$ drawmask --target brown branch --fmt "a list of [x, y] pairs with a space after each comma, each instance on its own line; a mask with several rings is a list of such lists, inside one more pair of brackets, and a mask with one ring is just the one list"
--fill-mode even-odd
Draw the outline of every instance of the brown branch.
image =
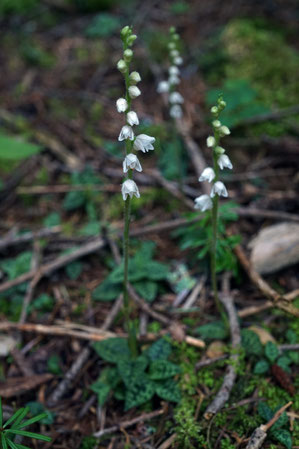
[[[231, 357], [232, 363], [228, 367], [221, 387], [213, 401], [207, 408], [204, 414], [204, 418], [208, 420], [215, 416], [228, 400], [237, 376], [236, 369], [236, 365], [238, 361], [238, 354], [233, 354]], [[240, 346], [241, 342], [240, 329], [237, 314], [232, 297], [229, 291], [229, 278], [228, 274], [223, 275], [222, 288], [222, 294], [220, 299], [227, 312], [230, 328], [232, 349], [236, 349]]]

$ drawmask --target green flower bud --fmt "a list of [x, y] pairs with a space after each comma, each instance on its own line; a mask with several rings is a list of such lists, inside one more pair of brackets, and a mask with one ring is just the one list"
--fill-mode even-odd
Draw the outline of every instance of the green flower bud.
[[216, 128], [220, 128], [221, 126], [221, 122], [218, 120], [214, 120], [212, 123], [213, 127]]
[[121, 33], [120, 33], [122, 38], [125, 39], [130, 31], [130, 27], [128, 26], [126, 26], [122, 28]]
[[219, 100], [218, 102], [218, 106], [222, 111], [226, 106], [226, 102], [223, 100]]
[[117, 68], [121, 73], [125, 73], [127, 69], [127, 66], [125, 61], [121, 59], [122, 60], [119, 60], [117, 64]]
[[173, 40], [178, 41], [180, 38], [179, 34], [174, 34], [173, 36]]
[[220, 127], [219, 132], [221, 137], [223, 137], [230, 134], [230, 131], [228, 127], [224, 125]]
[[127, 44], [130, 46], [132, 46], [134, 42], [137, 38], [137, 35], [131, 34], [133, 35], [130, 35], [127, 39]]
[[173, 34], [176, 32], [176, 28], [173, 26], [172, 25], [169, 29], [169, 31], [172, 35]]
[[217, 115], [219, 111], [218, 110], [217, 106], [213, 106], [211, 109], [211, 113], [214, 115]]
[[124, 59], [126, 63], [130, 62], [132, 59], [133, 55], [133, 51], [130, 49], [126, 49], [124, 52]]
[[225, 153], [225, 149], [219, 146], [218, 145], [215, 149], [215, 151], [217, 155], [221, 155]]

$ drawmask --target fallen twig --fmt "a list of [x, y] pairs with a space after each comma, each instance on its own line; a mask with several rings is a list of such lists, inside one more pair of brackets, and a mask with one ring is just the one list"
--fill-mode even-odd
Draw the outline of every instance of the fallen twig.
[[[238, 354], [233, 354], [231, 357], [232, 363], [228, 367], [221, 387], [213, 401], [207, 408], [204, 414], [204, 418], [209, 420], [221, 409], [228, 400], [237, 375], [236, 372], [236, 366], [238, 359]], [[223, 275], [222, 288], [222, 294], [220, 299], [227, 312], [229, 323], [231, 336], [232, 346], [233, 349], [237, 349], [240, 345], [241, 341], [239, 324], [237, 314], [232, 297], [229, 292], [229, 279], [228, 274]]]
[[285, 405], [278, 410], [274, 415], [272, 419], [267, 423], [256, 428], [251, 436], [249, 441], [246, 447], [246, 449], [259, 449], [262, 445], [265, 440], [266, 439], [268, 430], [270, 429], [279, 418], [286, 409], [292, 405], [291, 401]]
[[49, 237], [58, 233], [61, 232], [61, 226], [54, 226], [54, 227], [42, 229], [38, 231], [28, 232], [25, 233], [20, 235], [9, 235], [9, 237], [4, 238], [0, 240], [0, 250], [2, 250], [7, 247], [13, 245], [17, 245], [19, 244], [28, 242], [41, 238]]
[[164, 410], [163, 408], [156, 411], [148, 413], [143, 414], [138, 417], [134, 418], [131, 420], [120, 422], [120, 423], [116, 425], [99, 431], [94, 433], [93, 436], [97, 438], [99, 438], [103, 436], [117, 431], [126, 428], [133, 426], [133, 425], [143, 421], [147, 421], [161, 415], [165, 413], [165, 408]]

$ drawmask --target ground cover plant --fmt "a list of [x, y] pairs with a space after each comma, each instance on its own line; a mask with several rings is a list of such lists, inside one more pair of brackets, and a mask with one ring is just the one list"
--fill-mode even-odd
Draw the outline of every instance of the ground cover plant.
[[7, 0], [0, 5], [1, 40], [0, 115], [0, 398], [0, 448], [16, 447], [97, 449], [144, 448], [269, 449], [299, 447], [298, 402], [299, 329], [298, 236], [298, 65], [297, 10], [294, 2], [210, 2], [182, 1], [150, 2], [128, 1], [33, 1]]

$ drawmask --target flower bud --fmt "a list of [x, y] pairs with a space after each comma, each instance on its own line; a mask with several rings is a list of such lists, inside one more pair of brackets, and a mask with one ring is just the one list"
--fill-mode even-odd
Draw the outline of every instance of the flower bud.
[[169, 91], [169, 83], [166, 81], [162, 81], [158, 83], [157, 92], [160, 93], [165, 93]]
[[128, 46], [132, 46], [136, 39], [137, 39], [137, 35], [132, 34], [132, 35], [127, 38], [127, 42]]
[[175, 58], [179, 56], [179, 54], [178, 50], [174, 50], [176, 49], [172, 50], [171, 51], [170, 53], [171, 57]]
[[173, 26], [172, 25], [169, 29], [169, 32], [172, 34], [176, 33], [176, 28]]
[[132, 59], [133, 55], [133, 51], [130, 49], [126, 49], [124, 52], [124, 59], [126, 63], [129, 63]]
[[213, 106], [211, 109], [211, 113], [214, 115], [217, 115], [219, 111], [218, 110], [217, 106]]
[[139, 120], [137, 115], [135, 111], [130, 111], [129, 113], [128, 111], [127, 118], [127, 122], [130, 124], [128, 125], [134, 126], [132, 125], [137, 125], [139, 124]]
[[130, 31], [130, 27], [128, 26], [124, 26], [126, 27], [123, 27], [120, 34], [121, 34], [121, 36], [123, 39], [126, 38]]
[[129, 76], [129, 78], [132, 84], [135, 84], [141, 81], [141, 77], [139, 73], [137, 71], [133, 71]]
[[220, 127], [219, 132], [221, 137], [223, 137], [230, 134], [230, 131], [228, 127], [224, 125]]
[[218, 129], [219, 128], [221, 127], [221, 122], [218, 120], [214, 120], [212, 123], [213, 127]]
[[209, 136], [206, 141], [207, 146], [210, 148], [214, 146], [216, 142], [215, 138], [213, 137], [215, 136]]
[[168, 47], [170, 50], [174, 50], [176, 46], [174, 42], [170, 42], [168, 43]]
[[225, 153], [225, 149], [223, 147], [219, 146], [218, 145], [215, 149], [215, 151], [217, 155], [221, 155]]
[[226, 106], [226, 102], [224, 100], [220, 100], [219, 102], [218, 100], [218, 106], [222, 111]]
[[130, 98], [134, 99], [140, 95], [141, 95], [141, 93], [140, 89], [136, 86], [130, 86], [128, 90], [129, 92]]
[[124, 60], [120, 59], [122, 60], [119, 60], [117, 64], [117, 68], [121, 73], [125, 73], [127, 69], [127, 66]]
[[174, 64], [179, 65], [180, 65], [184, 62], [183, 61], [182, 57], [178, 56], [174, 58]]
[[128, 106], [127, 100], [124, 98], [119, 98], [116, 102], [117, 111], [120, 113], [125, 112], [127, 110]]

